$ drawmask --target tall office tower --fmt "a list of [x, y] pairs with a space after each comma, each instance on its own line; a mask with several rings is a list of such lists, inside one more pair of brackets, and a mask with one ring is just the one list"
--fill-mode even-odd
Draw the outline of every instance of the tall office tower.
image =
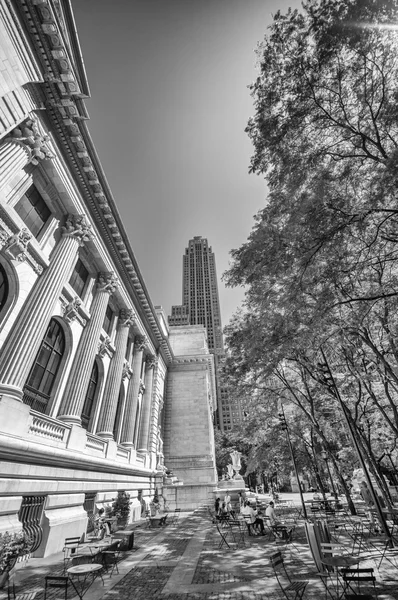
[[214, 253], [208, 243], [207, 239], [197, 236], [189, 241], [183, 257], [183, 305], [188, 308], [190, 325], [203, 324], [207, 328], [209, 350], [218, 357], [222, 356], [224, 352], [219, 297]]
[[215, 425], [223, 430], [222, 410], [219, 377], [219, 362], [224, 353], [221, 318], [215, 260], [215, 256], [205, 237], [197, 236], [189, 241], [183, 257], [183, 272], [182, 305], [172, 307], [172, 315], [168, 317], [169, 326], [177, 326], [186, 324], [187, 318], [190, 325], [205, 325], [207, 332], [209, 351], [214, 355], [217, 403], [217, 410], [215, 414]]

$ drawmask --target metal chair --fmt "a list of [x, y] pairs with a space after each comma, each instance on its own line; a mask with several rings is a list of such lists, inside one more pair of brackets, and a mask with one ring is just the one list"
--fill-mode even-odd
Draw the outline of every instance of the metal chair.
[[176, 525], [179, 519], [181, 511], [181, 508], [176, 508], [172, 514], [171, 516], [170, 525]]
[[377, 593], [375, 585], [376, 581], [373, 568], [362, 568], [360, 569], [346, 568], [341, 570], [342, 575], [345, 587], [344, 586], [345, 598], [348, 600], [373, 600], [374, 596], [371, 594], [365, 593], [361, 593], [361, 584], [367, 586], [372, 585], [374, 590], [376, 599], [377, 599]]
[[260, 532], [257, 525], [256, 524], [251, 522], [251, 516], [247, 514], [243, 514], [244, 520], [246, 524], [249, 536], [255, 536], [260, 534]]
[[120, 546], [121, 542], [119, 541], [110, 545], [108, 549], [102, 552], [102, 558], [104, 567], [107, 572], [111, 566], [110, 578], [115, 570], [119, 575], [118, 563], [120, 555]]
[[231, 535], [231, 541], [236, 544], [236, 547], [245, 547], [245, 535], [244, 537], [245, 529], [245, 525], [244, 521], [240, 520], [232, 520], [231, 518], [228, 522], [228, 526], [230, 527]]
[[45, 576], [45, 583], [44, 600], [47, 600], [47, 596], [48, 590], [55, 588], [63, 591], [64, 600], [67, 600], [67, 595], [69, 578], [65, 576]]
[[79, 546], [81, 537], [72, 537], [70, 538], [66, 538], [64, 544], [63, 553], [64, 551], [64, 574], [66, 571], [66, 567], [68, 562], [70, 561], [74, 554], [77, 554], [77, 550]]
[[218, 548], [220, 549], [225, 545], [229, 548], [231, 547], [230, 546], [228, 542], [228, 538], [230, 535], [230, 529], [228, 526], [223, 528], [224, 527], [220, 527], [218, 523], [216, 523], [216, 528], [218, 533], [220, 537], [220, 539]]
[[300, 600], [302, 599], [306, 588], [309, 582], [308, 580], [295, 581], [290, 579], [285, 567], [282, 554], [281, 552], [276, 552], [270, 556], [270, 562], [279, 586], [283, 594], [287, 600]]

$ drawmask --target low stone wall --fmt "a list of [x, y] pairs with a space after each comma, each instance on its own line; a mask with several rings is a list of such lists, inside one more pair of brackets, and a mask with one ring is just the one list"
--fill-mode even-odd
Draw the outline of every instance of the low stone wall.
[[193, 510], [205, 504], [213, 504], [213, 490], [216, 484], [185, 484], [183, 485], [165, 485], [162, 492], [170, 511], [179, 508], [183, 511], [188, 511]]

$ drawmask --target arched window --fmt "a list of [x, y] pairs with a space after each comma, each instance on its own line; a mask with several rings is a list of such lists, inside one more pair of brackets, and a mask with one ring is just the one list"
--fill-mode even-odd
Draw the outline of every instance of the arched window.
[[0, 313], [1, 311], [5, 305], [8, 298], [9, 289], [8, 280], [6, 273], [2, 265], [0, 263]]
[[87, 391], [83, 408], [81, 415], [82, 427], [88, 429], [89, 424], [93, 408], [97, 390], [99, 378], [99, 370], [98, 365], [96, 359], [93, 366]]
[[60, 324], [53, 318], [50, 323], [24, 388], [23, 401], [33, 409], [39, 412], [45, 413], [50, 399], [54, 384], [65, 350], [65, 334]]

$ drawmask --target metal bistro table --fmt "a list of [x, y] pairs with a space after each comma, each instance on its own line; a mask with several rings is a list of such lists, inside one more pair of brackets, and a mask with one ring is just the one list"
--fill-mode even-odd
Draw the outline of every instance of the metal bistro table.
[[336, 600], [338, 600], [343, 597], [344, 589], [341, 596], [339, 594], [339, 568], [347, 568], [356, 565], [360, 562], [361, 558], [357, 557], [343, 556], [328, 556], [321, 558], [322, 564], [328, 567], [333, 567], [336, 573]]
[[[80, 599], [81, 600], [92, 585], [97, 577], [100, 576], [103, 583], [104, 584], [101, 573], [100, 572], [103, 568], [101, 564], [93, 563], [88, 563], [70, 567], [67, 571], [72, 585]], [[76, 585], [73, 579], [73, 577], [77, 579]]]

